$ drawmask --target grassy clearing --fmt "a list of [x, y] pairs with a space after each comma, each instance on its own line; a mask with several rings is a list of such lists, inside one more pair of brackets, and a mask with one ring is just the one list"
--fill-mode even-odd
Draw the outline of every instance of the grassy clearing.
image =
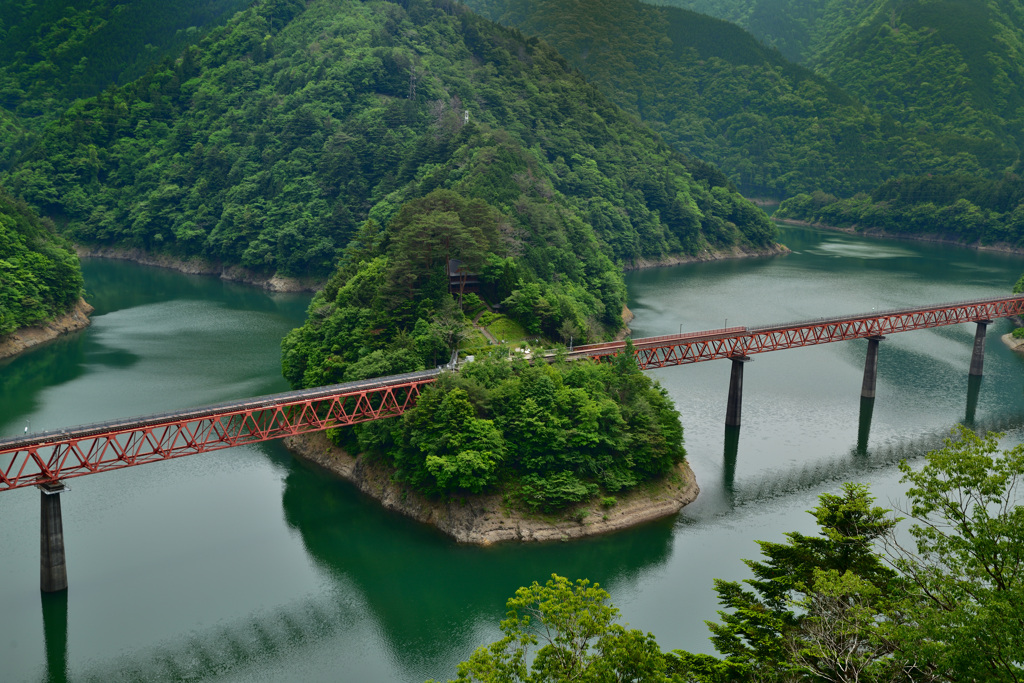
[[477, 329], [470, 327], [467, 330], [467, 336], [460, 342], [459, 347], [460, 350], [466, 350], [489, 346], [489, 340]]
[[[523, 327], [516, 322], [502, 315], [494, 314], [489, 312], [481, 316], [480, 323], [484, 325], [493, 336], [500, 341], [511, 342], [525, 339], [529, 336]], [[488, 322], [484, 322], [485, 317], [491, 318]]]

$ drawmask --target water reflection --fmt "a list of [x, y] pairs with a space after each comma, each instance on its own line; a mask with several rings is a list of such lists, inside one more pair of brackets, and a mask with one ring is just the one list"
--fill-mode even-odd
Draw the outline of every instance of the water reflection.
[[273, 293], [249, 286], [200, 275], [189, 275], [166, 269], [149, 267], [127, 262], [87, 258], [82, 260], [82, 269], [87, 285], [86, 298], [95, 309], [94, 315], [100, 315], [114, 311], [143, 306], [158, 301], [185, 300], [208, 301], [215, 298], [226, 309], [275, 314], [282, 306], [291, 308], [294, 303], [304, 310], [310, 295], [301, 294]]
[[0, 362], [0, 435], [10, 435], [21, 432], [25, 416], [31, 416], [39, 407], [38, 394], [50, 387], [70, 381], [82, 375], [84, 371], [86, 341], [82, 331], [56, 340], [40, 348], [34, 349], [26, 354]]
[[304, 601], [214, 627], [192, 632], [181, 639], [95, 665], [82, 676], [82, 680], [113, 681], [168, 681], [201, 680], [213, 674], [222, 679], [234, 676], [242, 680], [252, 680], [256, 673], [277, 659], [285, 658], [304, 647], [331, 638], [348, 635], [359, 620], [359, 610], [353, 605], [335, 596], [321, 596], [314, 600]]
[[587, 578], [607, 586], [666, 563], [671, 551], [674, 519], [670, 518], [624, 532], [566, 543], [510, 544], [482, 547], [457, 544], [433, 529], [381, 509], [379, 504], [356, 492], [351, 485], [303, 468], [294, 468], [285, 479], [283, 505], [287, 523], [298, 530], [311, 556], [338, 579], [357, 586], [368, 610], [373, 614], [395, 659], [411, 670], [452, 653], [472, 649], [475, 622], [496, 623], [504, 614], [504, 602], [518, 587], [544, 581], [554, 572], [572, 578]]
[[53, 593], [41, 593], [41, 601], [46, 661], [46, 675], [44, 679], [52, 683], [62, 683], [68, 679], [68, 591], [65, 590]]

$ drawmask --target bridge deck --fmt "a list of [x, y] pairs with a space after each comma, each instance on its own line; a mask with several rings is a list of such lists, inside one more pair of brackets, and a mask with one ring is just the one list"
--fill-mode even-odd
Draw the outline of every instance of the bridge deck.
[[[227, 402], [193, 409], [110, 421], [0, 440], [0, 491], [48, 483], [79, 476], [373, 420], [400, 415], [416, 400], [423, 386], [435, 381], [441, 370], [426, 371]], [[735, 327], [631, 340], [641, 369], [671, 366], [791, 348], [1024, 314], [1024, 296], [995, 298], [749, 328]], [[618, 354], [626, 348], [625, 341], [578, 346], [566, 356], [571, 359], [594, 358]], [[551, 361], [555, 354], [540, 355], [541, 359]]]

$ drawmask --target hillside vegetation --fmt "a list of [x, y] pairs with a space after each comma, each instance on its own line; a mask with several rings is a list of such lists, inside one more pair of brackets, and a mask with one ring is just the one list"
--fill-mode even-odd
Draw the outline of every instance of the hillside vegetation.
[[[684, 7], [738, 23], [771, 46], [791, 45], [783, 51], [882, 114], [914, 131], [917, 137], [965, 164], [959, 171], [996, 173], [1021, 170], [1020, 156], [1024, 141], [1024, 6], [1013, 0], [876, 0], [866, 3], [842, 0], [667, 0], [667, 4]], [[782, 35], [792, 36], [792, 40], [779, 42]]]
[[823, 193], [800, 194], [783, 202], [774, 215], [781, 219], [795, 219], [833, 226], [872, 229], [908, 236], [936, 236], [968, 243], [995, 244], [1024, 247], [1024, 179], [1014, 174], [993, 180], [967, 175], [909, 177], [890, 180], [869, 193], [862, 193], [843, 199]]
[[27, 120], [55, 118], [73, 99], [97, 94], [113, 83], [123, 82], [141, 75], [152, 63], [196, 40], [206, 27], [220, 23], [249, 4], [243, 0], [132, 0], [90, 0], [72, 3], [61, 0], [0, 0], [0, 105]]
[[[803, 0], [670, 0], [674, 3], [734, 20], [771, 43], [773, 20], [800, 27], [787, 35], [798, 36], [796, 52], [805, 64], [882, 115], [894, 130], [910, 131], [917, 145], [933, 150], [947, 160], [930, 170], [901, 163], [904, 158], [917, 156], [905, 145], [896, 146], [891, 172], [873, 187], [856, 192], [831, 189], [824, 184], [815, 191], [805, 191], [783, 203], [777, 216], [841, 226], [881, 230], [909, 235], [937, 235], [964, 242], [1024, 246], [1024, 205], [1020, 190], [1024, 161], [1024, 6], [1009, 0], [876, 0], [865, 4], [842, 0], [811, 4]], [[778, 11], [781, 18], [769, 20], [766, 10]]]
[[384, 460], [395, 469], [394, 479], [428, 496], [445, 497], [501, 491], [507, 503], [535, 513], [557, 513], [602, 494], [605, 506], [617, 503], [614, 495], [668, 474], [685, 456], [679, 417], [665, 391], [638, 369], [631, 353], [619, 356], [614, 363], [579, 362], [529, 365], [525, 360], [494, 356], [465, 365], [458, 374], [448, 373], [423, 391], [414, 408], [401, 417], [334, 432], [332, 437], [351, 451]]
[[82, 279], [76, 255], [22, 202], [15, 200], [0, 188], [0, 338], [24, 326], [38, 325], [69, 311], [82, 294]]
[[[914, 127], [900, 124], [884, 112], [870, 108], [820, 76], [786, 60], [731, 23], [671, 7], [653, 7], [634, 0], [597, 0], [583, 4], [567, 0], [469, 0], [469, 5], [495, 19], [550, 42], [571, 63], [621, 107], [633, 111], [683, 153], [717, 165], [747, 194], [781, 199], [802, 192], [823, 191], [843, 196], [869, 190], [891, 177], [902, 174], [988, 172], [989, 156], [979, 159], [951, 153], [944, 141], [920, 135]], [[1005, 159], [997, 161], [997, 170], [1005, 166]]]
[[29, 144], [26, 131], [21, 123], [12, 113], [0, 108], [0, 169], [7, 168]]
[[601, 96], [549, 48], [454, 6], [417, 1], [397, 3], [267, 0], [242, 13], [174, 61], [162, 64], [135, 82], [77, 102], [54, 123], [8, 177], [10, 187], [81, 242], [136, 247], [183, 257], [199, 256], [269, 272], [328, 276], [348, 239], [368, 216], [384, 226], [405, 202], [443, 187], [486, 201], [507, 216], [512, 231], [533, 229], [527, 199], [532, 197], [596, 235], [609, 258], [625, 261], [745, 244], [768, 245], [775, 235], [764, 215], [741, 198], [715, 168], [685, 160]]
[[857, 20], [857, 14], [864, 5], [856, 0], [656, 0], [650, 4], [671, 6], [705, 14], [739, 25], [751, 33], [762, 43], [777, 50], [788, 59], [803, 64], [809, 62], [823, 36], [824, 28], [831, 24]]
[[963, 160], [965, 173], [980, 169], [1021, 171], [1021, 151], [1024, 146], [1024, 6], [1015, 0], [903, 0], [875, 0], [854, 19], [838, 18], [822, 23], [822, 34], [829, 38], [819, 43], [809, 64], [819, 73], [897, 121], [916, 128], [919, 135], [947, 153]]

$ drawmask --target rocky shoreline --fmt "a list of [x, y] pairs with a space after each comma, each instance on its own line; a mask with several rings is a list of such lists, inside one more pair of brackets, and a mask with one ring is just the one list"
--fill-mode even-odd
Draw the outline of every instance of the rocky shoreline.
[[129, 261], [145, 265], [176, 270], [187, 274], [215, 276], [227, 281], [242, 283], [262, 288], [274, 292], [292, 292], [315, 291], [322, 287], [323, 281], [310, 278], [296, 278], [277, 275], [260, 274], [240, 266], [226, 265], [196, 257], [188, 259], [182, 259], [163, 254], [153, 254], [140, 249], [130, 249], [115, 247], [74, 245], [80, 258], [103, 258]]
[[0, 359], [8, 358], [19, 354], [29, 349], [52, 340], [60, 336], [81, 330], [90, 325], [89, 315], [94, 309], [84, 299], [80, 298], [73, 308], [67, 313], [44, 325], [21, 328], [14, 332], [0, 338]]
[[1009, 347], [1010, 349], [1019, 353], [1024, 353], [1024, 339], [1015, 338], [1010, 332], [1001, 336], [1001, 339], [1005, 345]]
[[657, 259], [639, 259], [624, 263], [623, 270], [630, 271], [694, 263], [781, 255], [790, 253], [790, 249], [784, 245], [778, 243], [768, 247], [756, 248], [737, 245], [727, 250], [719, 251], [706, 250], [696, 255], [686, 255], [668, 256]]
[[[224, 280], [252, 285], [274, 292], [318, 291], [323, 285], [322, 281], [310, 278], [294, 278], [277, 275], [267, 276], [242, 267], [217, 263], [197, 257], [182, 259], [162, 254], [152, 254], [140, 249], [130, 249], [108, 246], [74, 245], [80, 258], [105, 258], [130, 261], [144, 265], [172, 269], [188, 274], [217, 276]], [[789, 249], [780, 243], [767, 248], [755, 248], [735, 246], [728, 250], [713, 252], [709, 250], [697, 255], [686, 255], [670, 256], [659, 259], [640, 259], [626, 263], [623, 270], [628, 271], [700, 262], [779, 255], [789, 253]]]
[[511, 541], [562, 541], [616, 531], [674, 514], [697, 498], [699, 489], [692, 471], [684, 461], [668, 478], [618, 496], [615, 506], [603, 507], [599, 501], [574, 511], [574, 519], [559, 519], [528, 515], [505, 506], [501, 494], [479, 495], [444, 501], [430, 499], [391, 480], [389, 469], [380, 463], [353, 456], [333, 446], [323, 432], [285, 438], [285, 444], [296, 457], [315, 464], [352, 483], [387, 509], [401, 513], [420, 522], [432, 525], [460, 543], [483, 545]]
[[1016, 254], [1024, 254], [1024, 249], [1007, 245], [985, 245], [978, 243], [970, 243], [936, 234], [909, 235], [902, 233], [893, 233], [880, 228], [839, 227], [826, 224], [794, 219], [773, 218], [774, 222], [797, 227], [808, 227], [818, 229], [897, 241], [908, 241], [934, 243], [992, 252]]

